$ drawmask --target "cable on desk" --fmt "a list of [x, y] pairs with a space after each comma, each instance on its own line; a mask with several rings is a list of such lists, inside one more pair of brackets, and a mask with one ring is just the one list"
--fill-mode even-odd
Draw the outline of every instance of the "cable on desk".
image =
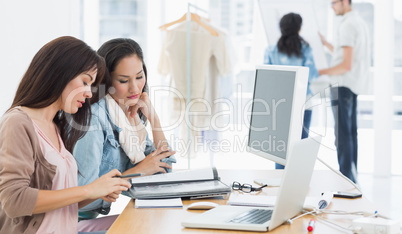
[[355, 230], [349, 227], [344, 227], [340, 225], [333, 222], [327, 220], [323, 218], [316, 214], [311, 214], [314, 216], [324, 222], [328, 224], [330, 224], [342, 229], [349, 231], [353, 231]]
[[[321, 213], [327, 214], [342, 215], [360, 215], [364, 216], [365, 215], [369, 215], [371, 216], [371, 213], [370, 213], [363, 211], [358, 211], [350, 212], [339, 210], [321, 210]], [[373, 216], [375, 216], [375, 214], [372, 215]]]
[[[358, 211], [350, 212], [339, 210], [321, 210], [320, 209], [321, 213], [337, 215], [361, 215], [367, 217], [379, 217], [385, 219], [392, 220], [392, 219], [375, 211], [374, 213], [375, 214], [364, 211]], [[320, 213], [315, 213], [318, 214]]]
[[353, 229], [346, 228], [337, 224], [326, 220], [319, 216], [318, 215], [322, 213], [323, 210], [315, 209], [315, 210], [307, 212], [304, 210], [301, 212], [305, 212], [300, 215], [295, 217], [296, 218], [288, 219], [287, 222], [288, 224], [292, 224], [294, 220], [295, 220], [304, 216], [310, 214], [322, 220], [323, 221], [336, 226], [343, 229], [350, 231], [353, 231]]
[[355, 232], [358, 231], [353, 226], [345, 227], [330, 221], [321, 217], [320, 218], [320, 214], [324, 214], [343, 215], [360, 215], [368, 217], [386, 217], [381, 215], [376, 211], [375, 210], [374, 214], [363, 211], [358, 211], [350, 212], [339, 210], [330, 210], [314, 209], [313, 211], [309, 211], [303, 210], [301, 215], [295, 217], [291, 219], [288, 219], [287, 222], [288, 224], [292, 224], [294, 220], [295, 220], [306, 215], [310, 214], [316, 217], [324, 222], [328, 224], [330, 224], [342, 229]]
[[309, 212], [303, 213], [300, 215], [291, 219], [288, 219], [287, 222], [288, 224], [292, 224], [294, 220], [295, 220], [306, 215], [315, 213], [317, 211], [315, 210]]

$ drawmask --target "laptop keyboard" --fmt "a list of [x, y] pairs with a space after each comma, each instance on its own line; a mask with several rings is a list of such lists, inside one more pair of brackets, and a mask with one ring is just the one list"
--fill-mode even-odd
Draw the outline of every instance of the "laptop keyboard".
[[271, 219], [272, 214], [273, 210], [261, 209], [252, 209], [252, 210], [245, 212], [226, 222], [237, 223], [257, 224], [262, 224], [266, 222]]

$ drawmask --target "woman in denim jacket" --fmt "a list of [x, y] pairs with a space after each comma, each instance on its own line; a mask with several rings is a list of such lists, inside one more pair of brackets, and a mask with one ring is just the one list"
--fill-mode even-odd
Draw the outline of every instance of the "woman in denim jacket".
[[[276, 45], [268, 48], [265, 53], [264, 64], [281, 65], [304, 66], [309, 68], [309, 74], [306, 100], [312, 96], [312, 93], [310, 89], [310, 82], [319, 76], [318, 71], [316, 68], [313, 56], [312, 49], [306, 41], [299, 35], [302, 24], [302, 18], [299, 14], [293, 13], [288, 13], [281, 18], [280, 23], [281, 36]], [[304, 116], [302, 134], [302, 139], [307, 138], [309, 134], [309, 129], [311, 121], [312, 111], [305, 109]], [[276, 169], [284, 169], [284, 165], [276, 164]]]
[[[105, 58], [107, 70], [103, 81], [91, 100], [92, 108], [91, 124], [85, 136], [78, 141], [74, 150], [74, 156], [78, 164], [78, 185], [85, 185], [95, 180], [112, 169], [117, 169], [123, 174], [142, 173], [149, 175], [171, 171], [171, 164], [175, 162], [174, 151], [170, 151], [165, 137], [161, 127], [159, 118], [152, 105], [148, 96], [147, 73], [142, 50], [136, 42], [130, 39], [118, 38], [106, 42], [98, 49], [98, 54]], [[111, 203], [98, 199], [80, 210], [80, 219], [93, 219], [99, 214], [109, 214]], [[144, 125], [149, 121], [152, 129], [153, 143], [149, 138]], [[102, 95], [102, 91], [107, 93]]]

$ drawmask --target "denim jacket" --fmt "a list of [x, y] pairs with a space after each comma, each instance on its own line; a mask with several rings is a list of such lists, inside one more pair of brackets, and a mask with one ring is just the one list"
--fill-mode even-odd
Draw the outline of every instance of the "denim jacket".
[[293, 55], [289, 57], [288, 55], [280, 52], [279, 51], [277, 46], [271, 46], [266, 49], [264, 57], [264, 64], [279, 65], [305, 66], [309, 68], [309, 74], [307, 92], [307, 97], [312, 95], [310, 88], [310, 82], [315, 79], [319, 76], [317, 68], [316, 68], [311, 47], [304, 43], [302, 45], [302, 56], [300, 57]]
[[[121, 129], [111, 121], [105, 100], [104, 98], [91, 106], [92, 113], [91, 120], [91, 124], [87, 132], [84, 137], [78, 140], [74, 148], [73, 154], [77, 162], [78, 168], [78, 186], [87, 185], [113, 169], [118, 169], [121, 173], [135, 166], [131, 162], [126, 154], [120, 146], [118, 139]], [[99, 213], [104, 214], [109, 214], [111, 203], [98, 199], [97, 200], [80, 209], [80, 218], [95, 218]], [[156, 150], [152, 142], [147, 135], [146, 140], [146, 147], [144, 153], [146, 156]], [[176, 162], [175, 156], [171, 156], [162, 160], [170, 165]], [[168, 173], [172, 169], [166, 169]], [[127, 191], [122, 194], [128, 195]]]

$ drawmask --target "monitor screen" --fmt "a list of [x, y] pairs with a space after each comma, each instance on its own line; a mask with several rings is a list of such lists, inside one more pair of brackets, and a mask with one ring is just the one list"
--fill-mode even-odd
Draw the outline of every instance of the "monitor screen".
[[300, 140], [301, 136], [308, 77], [308, 68], [302, 67], [280, 66], [273, 66], [265, 65], [257, 67], [255, 76], [253, 100], [250, 122], [248, 145], [249, 151], [278, 163], [285, 165], [288, 153], [294, 142]]

